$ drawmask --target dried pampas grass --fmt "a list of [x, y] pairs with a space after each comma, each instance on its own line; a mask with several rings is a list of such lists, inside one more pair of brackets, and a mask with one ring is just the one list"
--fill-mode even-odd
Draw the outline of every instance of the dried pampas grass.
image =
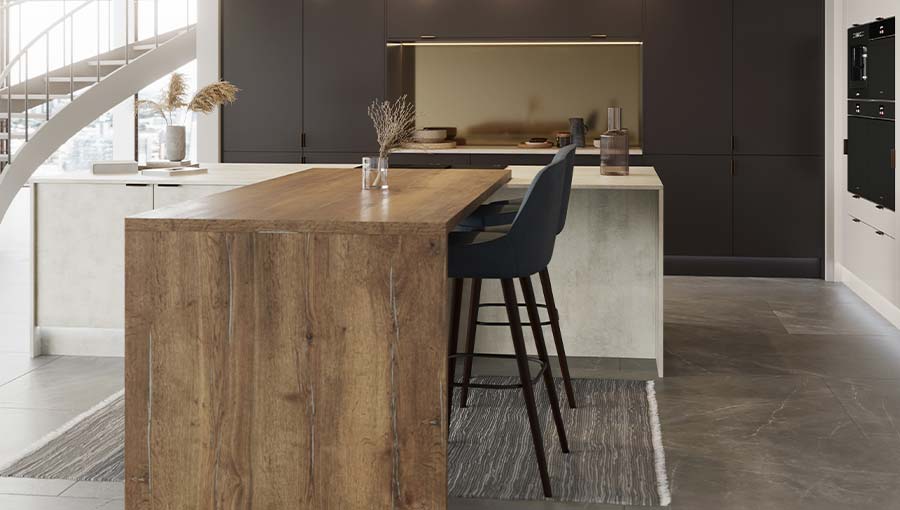
[[168, 86], [161, 99], [161, 104], [165, 110], [171, 112], [177, 110], [186, 106], [187, 86], [183, 73], [172, 73]]
[[214, 111], [218, 106], [235, 102], [240, 89], [226, 81], [220, 81], [206, 86], [199, 90], [188, 103], [187, 98], [187, 84], [183, 74], [179, 73], [173, 73], [170, 78], [168, 86], [163, 92], [158, 100], [139, 99], [135, 101], [135, 110], [147, 109], [160, 116], [165, 120], [167, 125], [172, 125], [174, 121], [174, 114], [180, 110], [184, 110], [206, 114]]
[[199, 90], [187, 106], [188, 111], [198, 112], [206, 114], [213, 112], [219, 105], [230, 104], [236, 101], [239, 89], [228, 81], [221, 81], [206, 86]]

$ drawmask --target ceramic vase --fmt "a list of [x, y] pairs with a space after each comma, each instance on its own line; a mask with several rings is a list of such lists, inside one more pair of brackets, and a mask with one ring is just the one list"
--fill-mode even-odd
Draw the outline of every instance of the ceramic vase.
[[167, 126], [165, 133], [165, 155], [167, 160], [180, 162], [184, 160], [186, 152], [186, 135], [185, 126]]

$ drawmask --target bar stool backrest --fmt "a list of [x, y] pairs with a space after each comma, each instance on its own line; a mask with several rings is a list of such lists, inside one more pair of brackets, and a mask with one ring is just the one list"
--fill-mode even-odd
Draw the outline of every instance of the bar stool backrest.
[[506, 236], [512, 244], [518, 273], [523, 276], [534, 274], [546, 268], [551, 259], [560, 218], [558, 214], [548, 214], [547, 211], [558, 211], [561, 204], [566, 161], [558, 161], [548, 165], [539, 172], [527, 190], [520, 208]]
[[564, 162], [565, 166], [562, 184], [562, 199], [560, 204], [559, 221], [557, 234], [561, 233], [565, 226], [571, 191], [575, 162], [575, 152], [576, 146], [572, 144], [560, 149], [554, 157], [551, 163]]

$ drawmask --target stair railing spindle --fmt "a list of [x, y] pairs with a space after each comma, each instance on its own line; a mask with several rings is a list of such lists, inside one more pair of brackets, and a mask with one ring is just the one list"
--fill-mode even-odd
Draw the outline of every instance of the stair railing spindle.
[[[28, 78], [29, 56], [28, 50], [23, 54], [25, 79], [24, 80], [24, 102], [23, 100], [24, 118], [25, 123], [24, 126], [25, 142], [29, 142], [29, 128], [28, 89]], [[10, 96], [12, 95], [10, 88]]]
[[45, 76], [45, 120], [49, 122], [50, 116], [50, 75], [50, 32], [48, 31], [45, 37], [46, 61]]
[[154, 27], [155, 47], [158, 48], [159, 46], [159, 31], [158, 27], [159, 21], [159, 0], [154, 0]]
[[100, 0], [95, 0], [96, 8], [97, 37], [97, 51], [96, 53], [98, 61], [98, 64], [96, 69], [97, 73], [97, 82], [99, 83], [101, 76], [100, 62], [101, 56], [101, 48], [100, 25], [101, 21], [100, 6]]

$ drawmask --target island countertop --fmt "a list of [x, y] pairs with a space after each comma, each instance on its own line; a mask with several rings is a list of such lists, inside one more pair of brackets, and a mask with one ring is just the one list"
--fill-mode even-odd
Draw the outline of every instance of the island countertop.
[[387, 233], [448, 232], [464, 217], [510, 180], [510, 170], [423, 170], [395, 169], [389, 173], [390, 190], [361, 190], [360, 171], [355, 169], [314, 168], [209, 196], [173, 205], [126, 218], [126, 230], [195, 231], [292, 231], [382, 234]]

